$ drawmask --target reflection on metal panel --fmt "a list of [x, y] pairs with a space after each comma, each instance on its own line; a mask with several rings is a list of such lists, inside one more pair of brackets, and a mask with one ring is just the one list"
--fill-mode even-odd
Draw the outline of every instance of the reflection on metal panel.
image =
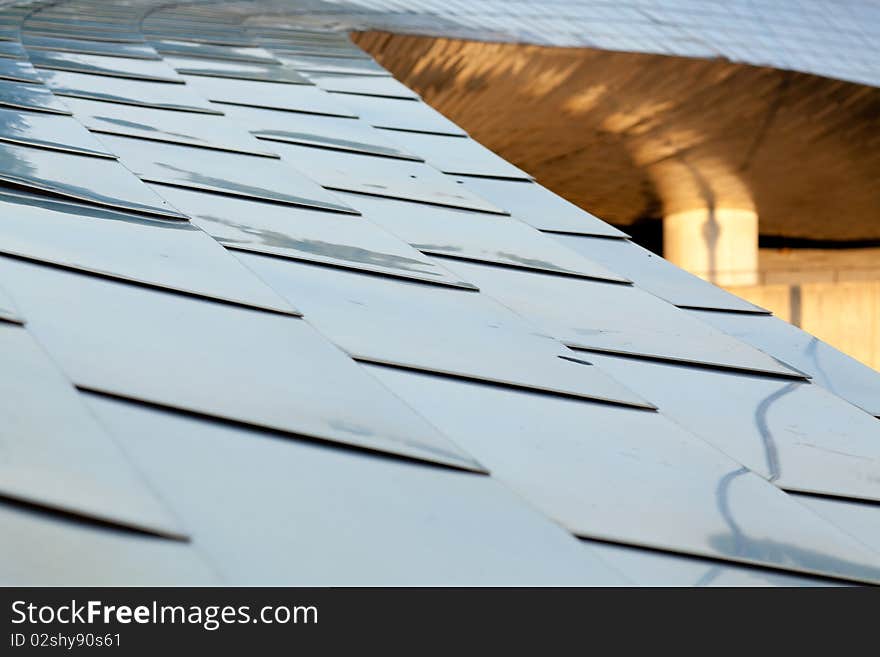
[[164, 540], [80, 523], [66, 517], [54, 517], [0, 502], [0, 522], [4, 528], [4, 540], [0, 542], [0, 581], [5, 586], [105, 586], [216, 585], [224, 583], [193, 546], [184, 542]]
[[221, 116], [175, 112], [159, 109], [123, 105], [78, 98], [66, 98], [65, 102], [80, 122], [93, 132], [120, 135], [249, 154], [278, 157], [267, 144], [263, 144], [241, 127]]
[[236, 153], [219, 151], [111, 135], [105, 135], [101, 140], [120, 157], [121, 162], [143, 180], [156, 183], [162, 183], [282, 203], [318, 208], [335, 212], [356, 213], [340, 202], [330, 193], [279, 160]]
[[8, 322], [18, 324], [24, 324], [24, 320], [18, 311], [14, 302], [7, 292], [0, 286], [0, 321]]
[[607, 356], [591, 353], [590, 360], [658, 406], [662, 413], [783, 489], [880, 501], [880, 424], [872, 417], [813, 384]]
[[152, 192], [129, 171], [116, 161], [21, 146], [8, 143], [0, 143], [0, 181], [110, 207], [181, 219], [186, 219]]
[[526, 182], [461, 177], [457, 179], [460, 184], [508, 211], [513, 216], [539, 229], [585, 235], [592, 235], [610, 237], [626, 237], [624, 233], [576, 206], [536, 183]]
[[53, 114], [70, 115], [70, 110], [53, 95], [51, 91], [43, 86], [21, 84], [14, 82], [0, 79], [0, 107], [6, 107], [51, 113]]
[[[77, 386], [295, 434], [470, 469], [480, 467], [301, 319], [207, 302], [0, 257], [0, 279], [14, 281], [9, 288], [28, 318], [28, 327]], [[160, 340], [156, 337], [172, 335], [174, 340]]]
[[648, 404], [595, 367], [561, 358], [572, 353], [548, 336], [540, 333], [512, 312], [477, 293], [318, 267], [308, 264], [241, 253], [239, 257], [275, 289], [304, 311], [310, 322], [347, 352], [360, 359], [555, 393], [651, 408]]
[[94, 136], [77, 121], [66, 116], [25, 112], [0, 108], [0, 141], [4, 141], [54, 150], [71, 152], [77, 154], [116, 159], [115, 155], [107, 151]]
[[516, 219], [443, 207], [436, 207], [358, 194], [338, 193], [340, 199], [363, 214], [366, 218], [377, 223], [423, 252], [451, 257], [497, 263], [519, 268], [622, 282], [629, 280], [555, 243], [551, 238], [532, 227]]
[[278, 59], [298, 70], [306, 72], [313, 72], [342, 73], [362, 75], [390, 76], [391, 74], [373, 60], [368, 58], [358, 59], [327, 56], [311, 56], [285, 52], [280, 48], [275, 54]]
[[880, 373], [864, 365], [813, 336], [777, 318], [769, 316], [750, 316], [727, 313], [695, 311], [691, 313], [700, 319], [810, 375], [815, 383], [873, 415], [880, 417]]
[[840, 586], [842, 582], [813, 578], [762, 568], [745, 567], [740, 565], [633, 547], [584, 540], [585, 545], [601, 556], [604, 561], [615, 568], [637, 586], [680, 587], [809, 587]]
[[248, 62], [280, 64], [266, 49], [254, 47], [236, 47], [169, 39], [161, 39], [150, 42], [156, 51], [163, 54], [197, 57], [212, 59]]
[[343, 94], [351, 94], [392, 98], [419, 100], [419, 96], [404, 85], [390, 76], [364, 76], [357, 74], [322, 72], [309, 72], [304, 74], [310, 81], [326, 91]]
[[817, 514], [871, 548], [880, 552], [880, 507], [876, 504], [812, 496], [800, 495], [795, 497], [802, 504]]
[[809, 512], [778, 489], [660, 415], [606, 405], [535, 396], [526, 393], [373, 366], [372, 372], [519, 494], [578, 535], [802, 572], [835, 576], [858, 581], [880, 581], [877, 555]]
[[191, 76], [185, 76], [189, 86], [206, 98], [219, 104], [213, 106], [218, 109], [223, 109], [225, 104], [229, 104], [326, 115], [355, 118], [357, 115], [347, 107], [336, 101], [336, 97], [314, 86], [283, 84], [261, 81]]
[[163, 83], [116, 78], [112, 79], [106, 77], [65, 71], [42, 70], [41, 75], [48, 87], [57, 95], [77, 97], [122, 104], [199, 113], [222, 114], [221, 109], [214, 106], [188, 87]]
[[481, 290], [546, 330], [569, 346], [581, 349], [626, 354], [800, 378], [801, 374], [768, 355], [740, 342], [702, 322], [697, 321], [687, 313], [637, 288], [581, 279], [568, 278], [468, 262], [444, 260], [446, 267], [477, 285]]
[[369, 96], [337, 94], [333, 97], [350, 109], [353, 113], [373, 126], [397, 130], [431, 133], [445, 135], [467, 135], [463, 130], [428, 105], [419, 101], [382, 98]]
[[155, 60], [161, 59], [157, 53], [149, 46], [142, 44], [119, 43], [99, 41], [91, 41], [80, 39], [71, 39], [38, 35], [26, 33], [22, 35], [22, 41], [28, 51], [41, 50], [64, 52], [101, 55], [136, 59]]
[[74, 204], [34, 195], [0, 192], [0, 252], [108, 276], [287, 314], [296, 314], [293, 309], [200, 229], [186, 222], [149, 219], [105, 209]]
[[171, 538], [185, 538], [185, 532], [171, 514], [161, 505], [119, 448], [82, 404], [76, 391], [59, 372], [24, 328], [0, 323], [0, 438], [0, 497], [48, 508]]
[[579, 235], [552, 235], [563, 245], [633, 280], [637, 286], [677, 306], [757, 313], [767, 313], [763, 309], [673, 265], [666, 260], [627, 240], [593, 238]]
[[448, 177], [421, 162], [338, 152], [333, 150], [277, 142], [275, 149], [285, 161], [302, 171], [308, 171], [309, 176], [328, 189], [346, 191], [499, 214], [506, 213], [478, 196], [460, 188]]
[[36, 68], [69, 71], [119, 78], [127, 78], [136, 80], [183, 84], [183, 80], [167, 63], [134, 58], [134, 59], [101, 55], [51, 51], [45, 50], [35, 50], [29, 53], [29, 59]]
[[[195, 544], [231, 583], [296, 586], [362, 585], [621, 584], [627, 583], [575, 539], [488, 477], [346, 451], [327, 446], [285, 441], [239, 428], [158, 412], [96, 397], [89, 403], [103, 421], [126, 440], [125, 444], [185, 522], [192, 522]], [[224, 508], [224, 514], [205, 513], [206, 508]], [[554, 558], [535, 558], [550, 553]]]
[[209, 60], [196, 58], [168, 57], [164, 60], [181, 74], [222, 78], [238, 79], [293, 84], [312, 84], [309, 80], [298, 73], [291, 67], [266, 64], [257, 64], [219, 60]]
[[425, 256], [364, 218], [354, 216], [230, 198], [174, 187], [160, 186], [155, 190], [189, 216], [193, 222], [227, 247], [381, 273], [397, 277], [410, 278], [459, 287], [473, 288], [434, 263]]
[[21, 59], [25, 59], [27, 55], [22, 45], [19, 43], [11, 41], [0, 41], [0, 57], [4, 58]]
[[42, 79], [36, 70], [30, 62], [5, 59], [0, 59], [0, 79], [9, 80], [19, 82], [38, 84], [42, 84]]

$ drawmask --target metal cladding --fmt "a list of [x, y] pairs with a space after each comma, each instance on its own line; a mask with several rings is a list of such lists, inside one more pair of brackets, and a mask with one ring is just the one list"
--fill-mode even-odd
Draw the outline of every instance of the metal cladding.
[[759, 308], [687, 274], [630, 242], [625, 234], [550, 192], [433, 110], [339, 32], [308, 19], [361, 6], [370, 26], [380, 22], [382, 3], [269, 2], [197, 3], [168, 6], [158, 0], [9, 2], [0, 7], [0, 520], [0, 584], [33, 585], [804, 585], [880, 582], [880, 375]]

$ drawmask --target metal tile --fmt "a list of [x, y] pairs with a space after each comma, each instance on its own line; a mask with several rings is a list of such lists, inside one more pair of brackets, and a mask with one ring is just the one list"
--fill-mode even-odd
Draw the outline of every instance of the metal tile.
[[125, 78], [137, 80], [180, 84], [184, 83], [183, 79], [165, 62], [100, 55], [40, 50], [34, 50], [29, 53], [30, 60], [34, 66], [42, 70], [46, 69], [77, 72], [116, 78]]
[[469, 178], [459, 177], [458, 182], [468, 189], [504, 209], [517, 218], [539, 229], [586, 235], [613, 237], [626, 237], [626, 234], [576, 206], [536, 183], [478, 178], [474, 177]]
[[771, 357], [699, 321], [686, 312], [635, 287], [538, 273], [469, 262], [444, 260], [446, 267], [524, 317], [550, 333], [569, 346], [587, 350], [624, 354], [799, 378], [803, 375]]
[[73, 110], [78, 121], [95, 133], [112, 134], [227, 151], [279, 158], [272, 152], [271, 145], [262, 143], [240, 126], [225, 117], [209, 115], [167, 111], [167, 110], [116, 104], [77, 98], [65, 98], [65, 104]]
[[104, 209], [69, 203], [41, 196], [0, 192], [0, 252], [121, 279], [287, 314], [297, 314], [288, 304], [201, 230], [187, 222], [150, 219]]
[[372, 126], [398, 130], [449, 135], [467, 135], [463, 130], [425, 103], [418, 101], [382, 98], [370, 96], [348, 95], [336, 94], [333, 98], [348, 108], [351, 113], [361, 118]]
[[530, 175], [500, 157], [471, 138], [398, 131], [385, 131], [389, 140], [400, 145], [408, 151], [418, 155], [431, 165], [445, 173], [522, 180], [532, 180]]
[[94, 28], [85, 27], [71, 24], [59, 25], [54, 25], [47, 23], [33, 23], [29, 22], [22, 27], [22, 33], [46, 36], [51, 36], [72, 39], [80, 39], [94, 41], [102, 41], [116, 43], [144, 43], [144, 37], [140, 32], [129, 29], [110, 29], [106, 25]]
[[16, 306], [9, 294], [0, 286], [0, 321], [20, 324], [24, 324], [25, 322], [18, 311]]
[[43, 86], [22, 84], [10, 81], [0, 80], [0, 106], [21, 109], [64, 115], [72, 114], [67, 108], [50, 90]]
[[383, 227], [423, 252], [464, 259], [494, 262], [520, 268], [623, 282], [628, 280], [562, 247], [533, 227], [511, 218], [440, 207], [417, 205], [402, 201], [341, 192], [337, 194], [343, 202], [361, 212], [366, 218]]
[[633, 280], [637, 286], [675, 305], [682, 307], [720, 309], [740, 312], [763, 313], [767, 311], [677, 267], [659, 256], [627, 240], [607, 239], [570, 235], [552, 235], [555, 239], [565, 246]]
[[[28, 319], [28, 327], [68, 376], [80, 387], [294, 434], [469, 469], [481, 467], [301, 319], [199, 300], [1, 257], [0, 279], [10, 281], [9, 289]], [[175, 336], [171, 341], [157, 336]]]
[[195, 58], [169, 57], [165, 58], [166, 63], [174, 68], [178, 73], [190, 75], [292, 84], [310, 85], [314, 84], [298, 73], [291, 67], [266, 64], [253, 64], [220, 60], [211, 60]]
[[0, 522], [4, 528], [4, 540], [0, 542], [0, 583], [5, 586], [106, 586], [215, 585], [222, 584], [214, 569], [192, 545], [177, 541], [164, 540], [101, 527], [95, 527], [62, 517], [54, 517], [0, 502]]
[[447, 374], [564, 395], [609, 401], [643, 407], [651, 406], [596, 368], [560, 358], [572, 353], [506, 309], [479, 293], [362, 274], [240, 252], [238, 257], [276, 290], [303, 311], [316, 328], [357, 359]]
[[77, 392], [55, 367], [24, 327], [0, 323], [0, 419], [0, 500], [13, 500], [170, 538], [185, 538], [185, 531], [174, 517], [160, 503], [110, 435], [99, 425], [80, 400]]
[[221, 108], [216, 107], [200, 96], [198, 91], [179, 85], [114, 78], [62, 71], [42, 70], [41, 74], [47, 86], [57, 95], [91, 99], [100, 101], [130, 105], [208, 114], [223, 114]]
[[353, 94], [386, 98], [419, 100], [420, 96], [400, 82], [389, 76], [367, 76], [325, 72], [308, 72], [303, 74], [313, 83], [330, 92], [344, 94]]
[[26, 112], [0, 108], [0, 141], [20, 144], [71, 153], [115, 159], [115, 155], [108, 152], [86, 128], [76, 120], [67, 116]]
[[343, 204], [330, 193], [279, 160], [137, 139], [106, 134], [101, 139], [114, 153], [118, 154], [122, 163], [143, 180], [151, 182], [169, 184], [245, 197], [348, 213], [357, 213]]
[[276, 57], [282, 62], [302, 71], [308, 71], [334, 73], [344, 73], [361, 75], [390, 76], [391, 74], [372, 59], [368, 58], [357, 59], [346, 57], [311, 56], [284, 52], [275, 52]]
[[770, 316], [755, 316], [694, 310], [689, 312], [694, 316], [810, 375], [815, 383], [873, 415], [880, 416], [880, 373], [859, 362], [809, 334], [780, 319]]
[[234, 119], [253, 134], [265, 140], [317, 146], [336, 150], [420, 161], [422, 159], [405, 151], [386, 139], [382, 133], [361, 121], [353, 119], [237, 106], [224, 106], [224, 111], [229, 118]]
[[880, 508], [877, 504], [813, 496], [797, 495], [795, 499], [818, 515], [871, 548], [880, 552]]
[[66, 52], [101, 55], [150, 60], [160, 60], [161, 58], [154, 49], [145, 44], [115, 43], [45, 36], [26, 33], [21, 38], [28, 51], [39, 50], [49, 50], [59, 52]]
[[286, 162], [304, 172], [325, 188], [366, 194], [504, 215], [504, 211], [459, 187], [449, 178], [424, 163], [352, 153], [347, 153], [293, 144], [276, 142], [273, 146]]
[[0, 181], [28, 188], [109, 207], [181, 219], [186, 219], [150, 190], [119, 162], [101, 158], [90, 157], [16, 145], [9, 143], [0, 143]]
[[613, 541], [795, 571], [841, 577], [861, 581], [880, 581], [879, 556], [811, 513], [777, 488], [656, 413], [550, 397], [385, 368], [368, 367], [373, 374], [481, 462], [501, 481], [530, 503], [579, 536]]
[[13, 41], [0, 41], [0, 57], [16, 59], [26, 59], [27, 55], [23, 47], [20, 43]]
[[9, 80], [19, 82], [38, 84], [42, 84], [42, 79], [30, 62], [0, 58], [0, 79]]
[[658, 406], [663, 414], [783, 489], [865, 499], [880, 500], [880, 422], [858, 409], [813, 384], [614, 357], [590, 353], [589, 360], [615, 378]]
[[219, 196], [180, 188], [161, 186], [154, 190], [189, 216], [194, 223], [229, 248], [270, 254], [301, 260], [320, 262], [348, 268], [474, 289], [398, 239], [364, 218]]
[[259, 63], [279, 64], [278, 60], [273, 57], [267, 50], [257, 47], [237, 47], [216, 45], [171, 39], [160, 39], [150, 42], [156, 51], [163, 54], [224, 60]]
[[730, 563], [620, 545], [584, 540], [585, 545], [637, 586], [670, 587], [813, 587], [842, 586], [843, 582], [814, 578], [763, 568], [745, 567]]
[[337, 101], [336, 97], [314, 86], [281, 84], [259, 81], [213, 78], [201, 76], [185, 76], [189, 85], [204, 97], [221, 104], [214, 105], [215, 108], [225, 110], [225, 104], [274, 109], [353, 118], [358, 117], [355, 113]]
[[[573, 537], [527, 505], [492, 478], [295, 441], [286, 441], [241, 429], [95, 397], [90, 402], [98, 417], [117, 433], [182, 519], [193, 527], [195, 546], [215, 565], [226, 581], [236, 584], [318, 586], [347, 585], [612, 585], [626, 583]], [[222, 515], [204, 512], [222, 507]], [[554, 558], [535, 558], [550, 553]]]

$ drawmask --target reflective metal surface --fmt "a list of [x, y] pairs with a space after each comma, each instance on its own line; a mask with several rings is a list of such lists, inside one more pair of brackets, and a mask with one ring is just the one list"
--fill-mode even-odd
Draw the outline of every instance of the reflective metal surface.
[[0, 41], [0, 57], [16, 59], [25, 59], [27, 56], [24, 49], [21, 44], [13, 41]]
[[313, 84], [309, 80], [298, 73], [292, 67], [267, 64], [255, 64], [222, 60], [211, 60], [195, 58], [171, 57], [166, 57], [165, 61], [179, 73], [190, 75], [249, 80], [293, 84]]
[[409, 151], [422, 157], [431, 165], [445, 173], [525, 180], [532, 180], [531, 176], [484, 147], [476, 141], [467, 137], [459, 137], [399, 131], [385, 131], [390, 141], [400, 144]]
[[214, 108], [225, 109], [225, 104], [242, 105], [248, 107], [256, 107], [346, 117], [357, 117], [354, 112], [337, 101], [336, 97], [314, 86], [304, 85], [279, 84], [261, 81], [215, 78], [200, 76], [184, 76], [191, 87], [204, 97], [216, 102]]
[[[95, 397], [89, 402], [101, 420], [125, 440], [126, 446], [186, 524], [193, 523], [194, 544], [229, 582], [269, 585], [446, 585], [627, 583], [563, 530], [532, 509], [503, 486], [488, 477], [262, 435], [240, 428], [151, 410]], [[223, 514], [204, 513], [205, 508], [223, 508]], [[554, 559], [535, 558], [552, 552]], [[176, 455], [169, 463], [169, 449]]]
[[106, 134], [101, 140], [114, 152], [119, 155], [121, 162], [143, 180], [229, 194], [239, 196], [347, 213], [355, 212], [340, 202], [330, 193], [279, 160], [137, 139]]
[[0, 504], [4, 498], [58, 510], [166, 537], [185, 538], [185, 531], [157, 499], [110, 436], [102, 428], [81, 402], [78, 393], [58, 371], [25, 328], [0, 323], [0, 357], [4, 366], [0, 369]]
[[767, 355], [692, 317], [688, 313], [634, 287], [581, 279], [562, 277], [468, 262], [444, 259], [444, 265], [531, 322], [541, 327], [569, 346], [583, 349], [678, 361], [799, 378], [801, 374]]
[[354, 216], [223, 197], [176, 187], [156, 186], [155, 191], [189, 216], [191, 220], [226, 247], [336, 265], [343, 267], [473, 289], [471, 285], [458, 279], [420, 253], [366, 219]]
[[156, 60], [162, 59], [151, 47], [144, 44], [122, 43], [53, 37], [24, 33], [21, 39], [28, 51], [41, 50], [101, 55], [139, 59]]
[[278, 59], [298, 70], [305, 72], [315, 72], [344, 73], [362, 75], [390, 76], [391, 74], [370, 58], [358, 58], [305, 55], [286, 52], [280, 49], [275, 54]]
[[783, 489], [880, 501], [880, 422], [814, 384], [702, 369], [595, 354], [589, 354], [589, 360], [615, 378], [658, 406], [663, 414]]
[[22, 146], [8, 143], [0, 143], [0, 181], [110, 207], [182, 219], [185, 218], [152, 192], [129, 171], [116, 161]]
[[0, 79], [8, 80], [27, 83], [42, 84], [42, 79], [30, 62], [0, 58]]
[[70, 115], [70, 110], [44, 86], [27, 85], [0, 79], [0, 107], [6, 107], [51, 113], [53, 114]]
[[457, 181], [463, 186], [506, 210], [515, 217], [539, 229], [586, 235], [593, 235], [611, 237], [626, 237], [625, 233], [604, 222], [536, 183], [476, 178], [458, 177]]
[[171, 39], [158, 39], [150, 42], [156, 51], [162, 54], [177, 55], [222, 60], [263, 63], [279, 63], [269, 52], [262, 48], [254, 47], [240, 47], [226, 46]]
[[15, 255], [122, 279], [293, 315], [295, 310], [201, 230], [187, 222], [150, 219], [99, 208], [69, 203], [41, 196], [0, 192], [0, 253]]
[[213, 106], [196, 91], [180, 85], [105, 77], [64, 71], [42, 70], [40, 73], [47, 86], [57, 95], [84, 98], [120, 104], [211, 114], [222, 114], [222, 109]]
[[[9, 289], [28, 319], [28, 328], [47, 349], [64, 372], [80, 387], [305, 436], [476, 470], [479, 466], [301, 319], [208, 302], [0, 257], [0, 279], [11, 282]], [[156, 339], [173, 334], [174, 341]]]
[[338, 94], [333, 97], [355, 114], [373, 126], [401, 130], [451, 135], [466, 135], [463, 130], [426, 104], [419, 101], [384, 98], [351, 94], [347, 95]]
[[800, 495], [795, 498], [802, 504], [829, 522], [833, 524], [874, 550], [880, 552], [880, 507], [876, 504], [812, 496]]
[[336, 150], [420, 161], [420, 158], [407, 152], [386, 138], [384, 134], [361, 121], [353, 119], [239, 106], [224, 105], [224, 110], [227, 116], [261, 139], [316, 146]]
[[373, 276], [240, 252], [238, 257], [276, 290], [304, 312], [309, 322], [343, 349], [358, 359], [472, 378], [548, 392], [646, 407], [651, 406], [596, 368], [559, 357], [574, 354], [503, 307], [478, 293]]
[[389, 158], [347, 153], [286, 143], [274, 143], [274, 148], [286, 162], [304, 172], [321, 185], [329, 189], [367, 194], [499, 214], [504, 214], [504, 211], [456, 185], [451, 179], [423, 163]]
[[279, 157], [272, 152], [271, 145], [262, 143], [241, 127], [222, 116], [177, 112], [170, 112], [166, 110], [103, 102], [78, 98], [65, 98], [66, 105], [75, 113], [76, 119], [93, 132], [135, 137], [151, 140], [250, 154]]
[[83, 155], [116, 159], [116, 156], [108, 152], [94, 136], [75, 119], [67, 116], [27, 112], [0, 108], [0, 141], [15, 143]]
[[419, 100], [419, 96], [400, 82], [389, 76], [366, 76], [343, 73], [319, 72], [306, 72], [305, 75], [310, 81], [326, 91], [344, 94], [355, 94], [360, 95]]
[[585, 545], [601, 556], [604, 561], [626, 576], [636, 586], [681, 587], [815, 587], [840, 586], [844, 583], [824, 579], [819, 579], [763, 568], [744, 567], [734, 564], [659, 551], [585, 540]]
[[359, 211], [368, 219], [380, 225], [423, 252], [458, 258], [495, 262], [514, 267], [623, 282], [628, 280], [558, 245], [550, 238], [524, 223], [511, 218], [448, 208], [429, 206], [391, 199], [339, 192], [338, 196], [343, 202]]
[[23, 324], [24, 320], [18, 311], [12, 299], [6, 291], [0, 286], [0, 320], [7, 322], [19, 324]]
[[862, 581], [880, 582], [877, 554], [805, 509], [783, 492], [656, 413], [547, 397], [373, 366], [370, 371], [482, 463], [497, 477], [534, 505], [578, 535], [808, 573], [816, 573]]
[[160, 61], [153, 61], [137, 58], [112, 57], [103, 55], [48, 51], [49, 50], [34, 50], [29, 53], [29, 59], [36, 68], [78, 72], [88, 74], [147, 81], [183, 84], [183, 79], [167, 64]]
[[77, 522], [65, 517], [54, 517], [0, 502], [0, 522], [4, 528], [4, 540], [0, 542], [0, 582], [5, 586], [84, 586], [138, 585], [145, 586], [176, 585], [217, 585], [223, 583], [214, 569], [192, 545], [178, 541], [163, 540]]
[[767, 313], [763, 309], [673, 265], [664, 259], [628, 240], [594, 238], [576, 235], [555, 234], [551, 236], [565, 246], [633, 280], [637, 286], [677, 306], [726, 310], [742, 312]]
[[880, 417], [880, 373], [864, 365], [813, 336], [777, 318], [769, 316], [746, 316], [728, 313], [695, 311], [691, 313], [700, 319], [810, 375], [815, 383], [873, 415]]

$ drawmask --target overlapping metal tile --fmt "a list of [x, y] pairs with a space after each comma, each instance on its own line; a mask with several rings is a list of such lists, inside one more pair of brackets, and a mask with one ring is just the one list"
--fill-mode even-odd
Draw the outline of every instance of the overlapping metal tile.
[[0, 79], [26, 83], [38, 84], [42, 84], [41, 76], [30, 62], [3, 58], [0, 58]]
[[145, 44], [122, 43], [53, 37], [24, 33], [22, 37], [22, 42], [29, 52], [40, 50], [98, 55], [136, 59], [155, 60], [161, 59], [154, 49]]
[[135, 80], [180, 84], [184, 84], [183, 79], [167, 64], [161, 61], [154, 61], [141, 58], [126, 58], [113, 56], [44, 50], [29, 51], [29, 59], [34, 66], [41, 69], [68, 71], [118, 78], [127, 78]]
[[296, 314], [293, 308], [200, 229], [186, 222], [155, 219], [23, 193], [0, 191], [0, 253], [17, 256], [101, 275], [286, 314]]
[[808, 573], [836, 576], [859, 581], [880, 582], [877, 554], [819, 518], [766, 481], [655, 413], [528, 394], [373, 366], [370, 371], [482, 462], [495, 476], [577, 535]]
[[[78, 387], [286, 432], [471, 469], [481, 467], [301, 319], [203, 301], [0, 257], [0, 279], [11, 281], [10, 290], [28, 320], [28, 327]], [[156, 336], [174, 336], [173, 340], [159, 340]]]
[[392, 98], [419, 100], [419, 96], [407, 87], [392, 77], [386, 76], [364, 76], [357, 74], [330, 72], [312, 72], [304, 73], [305, 77], [320, 88], [333, 93]]
[[770, 374], [787, 377], [803, 378], [802, 374], [772, 357], [737, 340], [665, 302], [635, 287], [544, 274], [469, 262], [444, 260], [446, 267], [472, 282], [485, 292], [571, 347], [592, 351], [614, 353]]
[[[193, 524], [194, 544], [228, 581], [267, 585], [354, 585], [627, 584], [622, 578], [569, 535], [490, 477], [336, 449], [330, 446], [287, 441], [235, 427], [95, 398], [90, 404], [100, 419], [120, 436], [156, 486], [167, 493], [182, 521]], [[205, 508], [223, 509], [223, 514], [205, 513]], [[554, 558], [535, 558], [541, 554], [554, 554]]]
[[233, 199], [181, 188], [162, 186], [155, 190], [189, 216], [192, 222], [229, 248], [330, 264], [346, 268], [381, 273], [396, 277], [417, 279], [444, 285], [474, 289], [471, 285], [459, 279], [417, 251], [364, 218], [340, 213], [330, 213], [256, 202], [249, 199]]
[[876, 551], [880, 552], [880, 507], [876, 504], [822, 497], [800, 495], [796, 497], [800, 503], [812, 510], [818, 515]]
[[20, 111], [0, 108], [0, 141], [8, 142], [83, 155], [115, 159], [115, 155], [107, 151], [95, 137], [75, 119], [65, 116]]
[[19, 83], [0, 79], [0, 107], [4, 107], [44, 112], [53, 114], [70, 115], [70, 111], [50, 90], [42, 86]]
[[240, 259], [306, 314], [310, 322], [348, 353], [359, 359], [566, 395], [650, 408], [649, 404], [594, 367], [562, 358], [575, 354], [510, 311], [478, 293], [318, 267], [314, 265], [241, 253]]
[[347, 95], [338, 94], [333, 97], [350, 110], [350, 112], [366, 121], [372, 126], [403, 131], [421, 132], [444, 135], [467, 135], [462, 129], [428, 105], [419, 101], [384, 98], [373, 96], [351, 94]]
[[309, 80], [291, 67], [275, 65], [271, 63], [261, 64], [222, 60], [213, 60], [190, 57], [166, 57], [165, 61], [179, 73], [189, 75], [248, 80], [293, 84], [313, 84]]

